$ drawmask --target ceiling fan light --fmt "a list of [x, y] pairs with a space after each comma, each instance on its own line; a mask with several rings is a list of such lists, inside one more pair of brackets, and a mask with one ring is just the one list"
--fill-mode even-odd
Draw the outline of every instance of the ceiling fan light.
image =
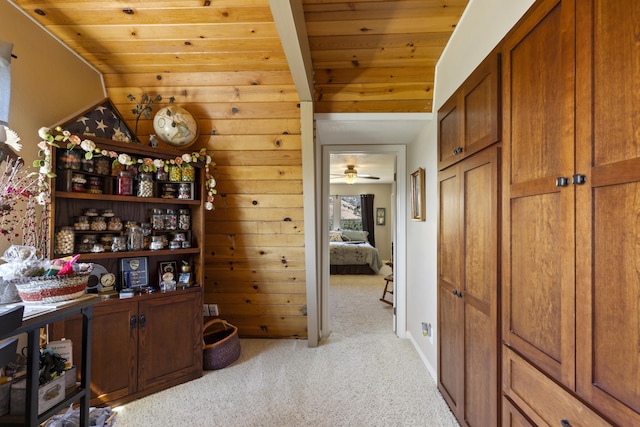
[[345, 170], [345, 182], [348, 184], [352, 184], [356, 182], [358, 177], [357, 175], [357, 171], [353, 169], [349, 169]]

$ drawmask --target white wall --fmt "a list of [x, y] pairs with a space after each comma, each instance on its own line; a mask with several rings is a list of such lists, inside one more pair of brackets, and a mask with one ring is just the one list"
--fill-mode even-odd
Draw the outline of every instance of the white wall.
[[[100, 74], [72, 53], [20, 11], [6, 1], [0, 1], [0, 39], [14, 44], [13, 53], [18, 57], [11, 62], [12, 75], [9, 120], [9, 127], [17, 132], [21, 138], [23, 148], [20, 154], [26, 161], [29, 166], [37, 156], [40, 139], [37, 132], [40, 127], [51, 126], [66, 117], [83, 109], [105, 97], [105, 92]], [[0, 255], [11, 244], [4, 238], [0, 238]]]
[[382, 260], [391, 260], [391, 233], [393, 222], [391, 204], [391, 184], [331, 184], [329, 190], [331, 195], [349, 195], [374, 194], [374, 217], [377, 208], [385, 208], [386, 212], [385, 226], [376, 225], [374, 230], [376, 246]]
[[[437, 365], [437, 208], [438, 203], [437, 190], [437, 123], [434, 118], [423, 130], [417, 140], [407, 147], [407, 170], [411, 171], [423, 166], [426, 171], [426, 222], [409, 221], [407, 228], [407, 335], [413, 342], [430, 372], [436, 379]], [[471, 0], [458, 25], [436, 68], [435, 86], [433, 107], [434, 113], [442, 105], [497, 44], [533, 3], [533, 0]], [[433, 330], [432, 339], [422, 336], [421, 322], [431, 323]]]

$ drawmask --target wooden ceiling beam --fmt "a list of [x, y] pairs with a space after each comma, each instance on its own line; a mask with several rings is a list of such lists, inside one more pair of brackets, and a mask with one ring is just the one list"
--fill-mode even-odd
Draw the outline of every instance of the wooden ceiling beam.
[[292, 76], [299, 94], [301, 101], [305, 102], [312, 101], [313, 87], [313, 67], [304, 18], [304, 12], [299, 1], [293, 0], [269, 0], [275, 24], [278, 30], [284, 51], [288, 61]]

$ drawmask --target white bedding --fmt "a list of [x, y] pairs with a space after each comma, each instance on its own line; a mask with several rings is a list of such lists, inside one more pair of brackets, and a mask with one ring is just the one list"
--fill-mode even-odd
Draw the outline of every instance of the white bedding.
[[367, 242], [330, 242], [330, 265], [359, 265], [368, 264], [371, 269], [377, 274], [382, 266], [382, 262], [380, 258], [378, 250]]

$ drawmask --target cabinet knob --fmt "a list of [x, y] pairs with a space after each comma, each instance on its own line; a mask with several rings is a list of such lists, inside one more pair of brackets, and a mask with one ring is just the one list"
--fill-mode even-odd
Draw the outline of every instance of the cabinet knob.
[[560, 177], [556, 178], [556, 186], [559, 187], [565, 187], [569, 185], [569, 179], [566, 177]]
[[585, 184], [587, 179], [585, 175], [579, 174], [574, 174], [572, 177], [572, 183], [575, 185], [580, 185]]
[[144, 313], [142, 314], [140, 314], [140, 320], [139, 318], [140, 327], [144, 327], [146, 324], [146, 317]]
[[130, 329], [135, 329], [137, 325], [137, 319], [135, 315], [132, 315], [130, 318]]
[[567, 420], [561, 420], [560, 423], [561, 421], [561, 426], [564, 427], [571, 427], [571, 423]]
[[463, 152], [463, 148], [461, 147], [459, 147], [453, 150], [453, 154], [454, 156], [459, 154]]
[[457, 290], [453, 290], [452, 293], [454, 295], [460, 298], [462, 298], [462, 294], [461, 292]]

